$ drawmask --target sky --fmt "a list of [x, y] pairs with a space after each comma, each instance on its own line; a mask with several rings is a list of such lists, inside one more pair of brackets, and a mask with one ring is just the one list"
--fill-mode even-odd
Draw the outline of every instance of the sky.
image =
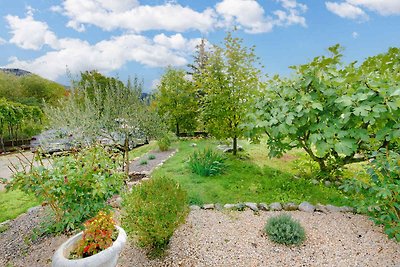
[[338, 43], [344, 47], [344, 58], [345, 62], [361, 61], [370, 56], [385, 52], [390, 47], [400, 47], [400, 0], [219, 0], [215, 1], [197, 0], [66, 0], [62, 1], [48, 0], [0, 0], [0, 67], [24, 69], [49, 79], [68, 85], [71, 78], [76, 79], [81, 71], [96, 69], [105, 75], [117, 77], [124, 81], [136, 75], [144, 81], [146, 91], [153, 90], [167, 66], [172, 66], [185, 69], [188, 63], [192, 62], [195, 49], [201, 38], [205, 38], [209, 44], [221, 45], [227, 31], [237, 28], [235, 35], [243, 38], [245, 46], [249, 47], [255, 45], [257, 54], [265, 67], [263, 72], [271, 76], [277, 74], [288, 76], [293, 72], [288, 67], [294, 65], [305, 64], [317, 56], [327, 54], [327, 48]]

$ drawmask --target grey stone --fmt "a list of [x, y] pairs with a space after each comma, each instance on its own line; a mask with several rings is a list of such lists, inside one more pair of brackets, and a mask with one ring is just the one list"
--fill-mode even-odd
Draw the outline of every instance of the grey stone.
[[214, 206], [215, 209], [219, 211], [223, 210], [223, 208], [222, 204], [218, 203], [217, 202]]
[[246, 202], [245, 205], [249, 208], [254, 211], [259, 211], [259, 210], [256, 203], [248, 202]]
[[334, 182], [335, 186], [341, 186], [342, 183], [340, 181], [336, 181]]
[[268, 211], [269, 210], [269, 206], [265, 203], [259, 203], [258, 206], [259, 210]]
[[339, 207], [328, 204], [327, 206], [326, 204], [326, 209], [330, 212], [340, 212], [341, 210]]
[[214, 209], [214, 204], [204, 204], [202, 208], [206, 210], [213, 209]]
[[327, 207], [319, 203], [315, 206], [315, 211], [326, 213], [327, 213], [330, 211], [326, 208]]
[[[233, 147], [232, 147], [228, 145], [219, 145], [218, 144], [217, 149], [223, 151], [225, 153], [229, 153], [233, 151]], [[239, 145], [237, 147], [238, 152], [239, 151], [243, 151], [243, 147]]]
[[331, 182], [329, 181], [324, 181], [324, 185], [328, 187], [332, 186], [331, 185]]
[[235, 208], [240, 211], [243, 211], [246, 207], [247, 206], [243, 203], [239, 203], [235, 205]]
[[314, 186], [315, 185], [319, 184], [319, 181], [315, 179], [312, 179], [311, 182]]
[[200, 210], [201, 209], [200, 206], [195, 205], [191, 205], [190, 208], [190, 210]]
[[301, 211], [307, 212], [311, 212], [311, 213], [315, 211], [315, 206], [311, 204], [308, 202], [303, 202], [299, 205], [298, 209]]
[[193, 143], [189, 146], [193, 147], [197, 147], [197, 144], [195, 143]]
[[223, 207], [226, 209], [232, 209], [236, 208], [236, 205], [234, 204], [225, 204]]
[[271, 203], [269, 207], [271, 211], [281, 211], [282, 209], [282, 205], [278, 202], [273, 202], [275, 203]]
[[298, 209], [298, 205], [292, 202], [287, 203], [283, 204], [283, 210], [288, 211], [294, 211]]

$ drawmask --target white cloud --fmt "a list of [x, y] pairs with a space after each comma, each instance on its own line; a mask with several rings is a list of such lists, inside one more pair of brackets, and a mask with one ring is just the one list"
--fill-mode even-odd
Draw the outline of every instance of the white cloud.
[[352, 35], [353, 38], [356, 39], [360, 36], [359, 35], [358, 32], [353, 32]]
[[201, 42], [201, 38], [188, 39], [184, 38], [180, 33], [167, 37], [164, 33], [162, 33], [155, 36], [154, 36], [153, 40], [155, 44], [158, 44], [168, 48], [171, 49], [187, 52], [193, 52], [198, 44]]
[[35, 21], [31, 10], [28, 10], [27, 16], [24, 18], [20, 18], [17, 16], [7, 15], [5, 18], [9, 26], [12, 37], [10, 40], [10, 42], [24, 49], [28, 49], [39, 50], [44, 45], [48, 45], [53, 48], [58, 47], [58, 42], [56, 37], [54, 33], [50, 31], [48, 26], [45, 22]]
[[160, 83], [160, 79], [154, 79], [151, 84], [151, 89], [156, 89]]
[[400, 0], [346, 0], [343, 2], [325, 2], [327, 9], [337, 15], [344, 18], [357, 19], [367, 19], [368, 17], [364, 9], [372, 11], [384, 16], [393, 15], [400, 15]]
[[[182, 32], [193, 29], [205, 32], [213, 28], [214, 18], [215, 15], [213, 10], [209, 8], [202, 12], [198, 12], [188, 7], [184, 7], [175, 3], [166, 3], [163, 5], [152, 6], [146, 5], [139, 5], [139, 2], [135, 0], [125, 0], [121, 1], [107, 0], [65, 0], [62, 5], [62, 14], [66, 15], [70, 20], [66, 26], [76, 29], [85, 29], [80, 25], [89, 24], [94, 25], [108, 31], [119, 29], [130, 30], [138, 33], [149, 30], [165, 30], [178, 32]], [[53, 7], [53, 10], [60, 12], [60, 7]]]
[[[53, 80], [65, 74], [67, 66], [72, 73], [87, 70], [96, 69], [104, 73], [121, 68], [125, 64], [129, 62], [134, 61], [150, 67], [182, 66], [187, 64], [187, 59], [188, 54], [171, 49], [172, 47], [167, 44], [158, 43], [144, 36], [133, 34], [127, 34], [114, 37], [108, 40], [101, 41], [92, 45], [85, 41], [66, 38], [58, 40], [60, 47], [58, 50], [49, 52], [33, 60], [21, 60], [17, 58], [11, 58], [5, 67], [22, 68], [36, 73]], [[196, 39], [189, 40], [185, 39], [186, 44], [194, 43]], [[165, 36], [165, 39], [174, 40], [175, 36], [169, 37]]]
[[7, 43], [8, 42], [4, 39], [0, 37], [0, 45], [3, 45]]
[[351, 19], [356, 20], [366, 20], [368, 19], [368, 15], [360, 8], [347, 2], [338, 3], [334, 2], [325, 2], [326, 8], [331, 12], [343, 18]]
[[398, 0], [347, 0], [347, 2], [351, 4], [356, 6], [360, 6], [376, 12], [380, 14], [385, 16], [390, 15], [399, 15], [400, 13], [400, 1]]
[[288, 26], [297, 24], [306, 27], [306, 20], [301, 14], [307, 11], [307, 6], [299, 3], [295, 0], [275, 0], [282, 5], [283, 10], [276, 10], [271, 13], [276, 17], [269, 16], [265, 16], [265, 10], [256, 0], [223, 0], [215, 6], [217, 13], [221, 15], [224, 19], [222, 25], [226, 27], [234, 25], [245, 28], [243, 29], [249, 33], [258, 33], [269, 32], [276, 26]]

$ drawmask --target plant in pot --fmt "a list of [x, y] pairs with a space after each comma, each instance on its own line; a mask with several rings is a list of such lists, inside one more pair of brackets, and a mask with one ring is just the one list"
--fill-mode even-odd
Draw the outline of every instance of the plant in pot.
[[65, 267], [74, 266], [79, 267], [83, 266], [106, 267], [116, 266], [119, 255], [126, 241], [126, 234], [124, 230], [116, 225], [110, 212], [100, 211], [98, 215], [84, 223], [85, 230], [72, 237], [62, 244], [55, 253], [52, 260], [52, 267]]

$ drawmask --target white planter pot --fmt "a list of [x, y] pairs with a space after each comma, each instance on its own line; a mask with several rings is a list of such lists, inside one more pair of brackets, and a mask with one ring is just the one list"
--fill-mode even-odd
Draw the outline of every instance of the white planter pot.
[[71, 260], [67, 258], [71, 250], [74, 246], [74, 244], [80, 240], [83, 232], [80, 233], [72, 237], [62, 244], [55, 253], [52, 259], [52, 267], [115, 267], [120, 253], [123, 247], [126, 242], [127, 237], [125, 232], [121, 227], [116, 226], [119, 232], [117, 239], [114, 241], [112, 246], [92, 256], [85, 258], [79, 259], [75, 259]]

